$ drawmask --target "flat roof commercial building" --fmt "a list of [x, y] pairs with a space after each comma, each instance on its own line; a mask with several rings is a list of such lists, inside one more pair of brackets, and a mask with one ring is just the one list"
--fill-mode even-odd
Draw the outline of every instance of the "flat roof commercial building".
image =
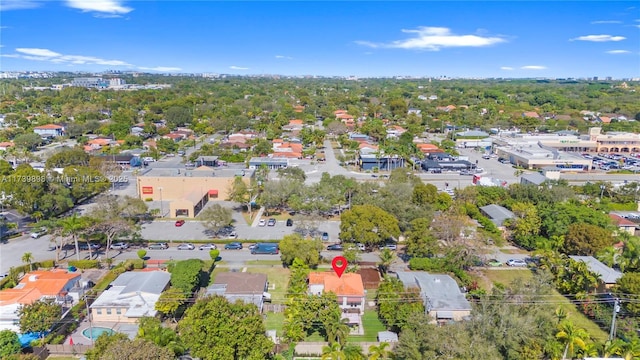
[[[216, 169], [206, 166], [202, 166], [192, 170], [178, 169], [155, 169], [137, 178], [137, 190], [141, 199], [151, 201], [169, 202], [169, 218], [182, 217], [195, 218], [209, 201], [226, 200], [234, 180], [238, 174], [237, 170], [229, 169]], [[245, 176], [241, 178], [249, 185], [252, 173], [245, 169]]]

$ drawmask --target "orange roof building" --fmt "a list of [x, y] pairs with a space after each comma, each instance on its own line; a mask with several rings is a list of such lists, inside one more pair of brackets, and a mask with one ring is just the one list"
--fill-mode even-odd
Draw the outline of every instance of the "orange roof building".
[[309, 274], [308, 292], [313, 295], [318, 295], [328, 292], [332, 292], [336, 294], [339, 305], [344, 314], [351, 314], [351, 316], [343, 315], [348, 318], [350, 323], [358, 323], [360, 317], [355, 315], [360, 315], [364, 314], [365, 298], [365, 291], [361, 275], [356, 273], [344, 273], [340, 278], [333, 272], [313, 272]]
[[20, 306], [30, 304], [40, 299], [51, 298], [61, 301], [77, 301], [77, 298], [69, 297], [69, 291], [78, 285], [81, 278], [81, 274], [61, 270], [55, 271], [46, 271], [38, 270], [26, 274], [17, 286], [13, 288], [0, 291], [0, 330], [6, 329], [19, 332], [17, 324], [18, 318], [17, 312]]

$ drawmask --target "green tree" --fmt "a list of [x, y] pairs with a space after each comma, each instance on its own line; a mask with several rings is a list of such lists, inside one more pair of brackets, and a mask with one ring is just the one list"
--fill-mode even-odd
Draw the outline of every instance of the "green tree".
[[40, 333], [47, 331], [49, 331], [54, 324], [61, 319], [62, 309], [59, 304], [55, 303], [54, 299], [47, 299], [45, 300], [38, 300], [30, 304], [19, 307], [18, 311], [20, 331], [23, 333], [33, 332]]
[[0, 162], [0, 176], [6, 176], [11, 174], [14, 170], [10, 163], [3, 159], [1, 159]]
[[640, 358], [640, 339], [636, 337], [626, 341], [619, 339], [615, 339], [611, 345], [612, 350], [613, 354], [619, 355], [625, 360], [635, 360]]
[[130, 203], [128, 199], [122, 199], [118, 197], [102, 197], [96, 203], [97, 206], [93, 208], [89, 215], [90, 221], [92, 224], [89, 229], [90, 233], [103, 237], [106, 241], [105, 248], [105, 258], [110, 259], [109, 254], [110, 248], [114, 240], [120, 236], [129, 235], [135, 232], [134, 219], [128, 216], [123, 216]]
[[16, 136], [14, 139], [15, 146], [22, 148], [27, 149], [31, 151], [36, 149], [36, 147], [42, 143], [42, 139], [39, 134], [31, 133], [27, 133]]
[[327, 322], [325, 329], [327, 339], [330, 344], [334, 343], [338, 343], [343, 347], [346, 343], [350, 330], [348, 323], [349, 320], [345, 318], [335, 322]]
[[4, 358], [10, 355], [19, 353], [21, 349], [21, 344], [18, 335], [14, 332], [10, 330], [2, 330], [0, 333], [0, 358]]
[[65, 168], [69, 166], [80, 166], [85, 167], [89, 166], [90, 161], [90, 157], [80, 146], [75, 148], [63, 148], [62, 150], [58, 151], [53, 154], [46, 160], [45, 164], [46, 168], [50, 169], [57, 168]]
[[220, 204], [213, 204], [212, 206], [208, 207], [201, 212], [198, 217], [201, 219], [203, 227], [213, 234], [217, 235], [222, 228], [231, 224], [233, 220], [232, 215], [232, 210], [223, 206]]
[[173, 352], [175, 356], [179, 356], [183, 354], [185, 350], [181, 340], [173, 329], [169, 328], [163, 326], [159, 319], [151, 317], [144, 317], [139, 320], [139, 325], [137, 338], [147, 340], [162, 348], [168, 348]]
[[341, 214], [340, 237], [344, 241], [351, 241], [361, 243], [368, 247], [372, 247], [384, 243], [387, 239], [399, 236], [400, 232], [397, 218], [376, 206], [370, 205], [357, 205]]
[[127, 339], [121, 339], [113, 342], [106, 348], [99, 358], [101, 360], [120, 360], [124, 359], [141, 360], [145, 359], [166, 360], [171, 360], [175, 359], [175, 355], [170, 348], [158, 346], [151, 341], [140, 339], [131, 340]]
[[214, 296], [197, 302], [187, 310], [184, 317], [179, 323], [178, 327], [180, 336], [190, 351], [191, 355], [207, 360], [222, 360], [235, 359], [258, 360], [268, 358], [274, 345], [265, 334], [265, 329], [262, 317], [257, 307], [253, 304], [246, 304], [240, 301], [232, 304], [222, 297]]
[[575, 347], [582, 349], [586, 347], [586, 340], [588, 340], [589, 336], [587, 332], [584, 329], [575, 327], [573, 323], [566, 321], [558, 325], [558, 331], [555, 337], [565, 345], [562, 357], [563, 360], [567, 358], [567, 355], [573, 356], [575, 352]]
[[322, 350], [321, 360], [346, 360], [346, 356], [342, 348], [342, 345], [338, 343], [331, 343], [328, 345], [323, 347]]
[[176, 106], [172, 106], [165, 113], [165, 119], [167, 122], [167, 124], [170, 128], [181, 127], [187, 124], [191, 123], [193, 118], [188, 108]]
[[403, 284], [398, 278], [386, 277], [380, 284], [376, 296], [376, 300], [378, 308], [378, 315], [382, 322], [392, 331], [400, 331], [411, 317], [424, 313], [424, 306], [419, 291], [415, 288], [411, 288], [405, 289]]
[[86, 217], [80, 217], [74, 212], [72, 216], [63, 218], [58, 221], [58, 225], [62, 228], [62, 233], [63, 235], [71, 237], [75, 247], [76, 255], [77, 260], [80, 260], [80, 254], [78, 240], [81, 235], [87, 228], [89, 224]]
[[170, 288], [162, 292], [158, 300], [155, 305], [155, 310], [156, 310], [176, 321], [176, 314], [182, 305], [187, 301], [188, 297], [182, 290], [174, 287], [170, 287]]
[[216, 249], [213, 249], [209, 251], [210, 258], [215, 262], [216, 261], [220, 255], [220, 250]]
[[147, 254], [147, 251], [143, 249], [141, 249], [137, 251], [137, 255], [139, 259], [144, 260]]
[[121, 340], [122, 341], [130, 340], [126, 334], [118, 332], [111, 334], [105, 332], [98, 337], [95, 341], [94, 346], [86, 352], [85, 357], [89, 360], [100, 360], [105, 351], [110, 348], [114, 344], [120, 344]]
[[32, 263], [33, 261], [33, 254], [30, 252], [25, 252], [22, 256], [21, 261], [29, 265], [31, 272], [33, 269]]
[[527, 241], [524, 239], [539, 235], [541, 224], [541, 220], [537, 213], [536, 207], [530, 203], [523, 203], [519, 202], [512, 205], [511, 209], [516, 217], [512, 222], [511, 229], [512, 227], [512, 235], [516, 243], [521, 244]]
[[164, 138], [161, 138], [156, 141], [156, 144], [157, 150], [161, 151], [161, 152], [169, 154], [170, 153], [174, 153], [178, 150], [178, 146], [173, 140]]
[[636, 272], [625, 272], [621, 278], [617, 280], [616, 285], [616, 292], [620, 294], [624, 294], [624, 298], [625, 297], [629, 298], [629, 301], [625, 301], [623, 305], [627, 311], [636, 316], [640, 315], [640, 273]]
[[577, 223], [569, 226], [569, 230], [565, 237], [564, 248], [566, 253], [574, 255], [594, 255], [598, 252], [607, 247], [613, 245], [614, 239], [610, 231], [601, 227], [584, 223]]
[[390, 343], [386, 342], [382, 342], [377, 345], [371, 345], [368, 350], [369, 354], [368, 360], [386, 360], [391, 358], [392, 352], [388, 348], [390, 347]]
[[418, 183], [420, 184], [415, 185], [413, 189], [412, 200], [415, 204], [422, 206], [429, 204], [433, 204], [436, 200], [437, 194], [438, 194], [437, 187], [431, 184]]
[[189, 294], [200, 284], [202, 273], [203, 260], [198, 259], [190, 259], [176, 262], [174, 266], [169, 266], [168, 270], [171, 274], [171, 285], [181, 290], [184, 294]]
[[395, 260], [396, 257], [394, 252], [387, 248], [386, 248], [381, 251], [379, 255], [380, 259], [379, 266], [383, 273], [384, 274], [386, 274], [390, 266]]
[[406, 237], [406, 248], [405, 250], [407, 254], [413, 257], [428, 257], [437, 253], [438, 253], [439, 249], [437, 240], [431, 233], [430, 227], [432, 222], [428, 219], [424, 218], [420, 218], [413, 220], [410, 224], [410, 229]]
[[296, 258], [304, 262], [308, 266], [313, 268], [317, 266], [320, 260], [320, 251], [322, 250], [323, 246], [321, 241], [317, 239], [304, 239], [298, 234], [292, 234], [288, 235], [285, 235], [279, 244], [279, 248], [283, 264], [287, 265], [291, 265]]

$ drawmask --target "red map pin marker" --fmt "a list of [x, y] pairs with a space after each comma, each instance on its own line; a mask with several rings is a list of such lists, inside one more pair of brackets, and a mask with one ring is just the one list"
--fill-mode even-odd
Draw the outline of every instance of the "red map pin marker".
[[332, 262], [332, 266], [334, 270], [338, 276], [340, 278], [346, 269], [348, 264], [346, 258], [342, 256], [338, 256], [333, 258]]

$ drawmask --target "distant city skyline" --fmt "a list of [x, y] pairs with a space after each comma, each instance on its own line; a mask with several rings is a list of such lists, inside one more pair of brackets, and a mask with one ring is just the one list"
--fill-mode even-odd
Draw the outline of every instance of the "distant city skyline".
[[316, 2], [174, 1], [0, 0], [0, 71], [72, 71], [98, 72], [110, 70], [168, 73], [213, 73], [239, 75], [275, 74], [286, 76], [426, 77], [475, 78], [636, 78], [640, 76], [640, 9], [634, 1], [605, 2], [591, 1], [514, 1], [394, 2], [334, 1]]

